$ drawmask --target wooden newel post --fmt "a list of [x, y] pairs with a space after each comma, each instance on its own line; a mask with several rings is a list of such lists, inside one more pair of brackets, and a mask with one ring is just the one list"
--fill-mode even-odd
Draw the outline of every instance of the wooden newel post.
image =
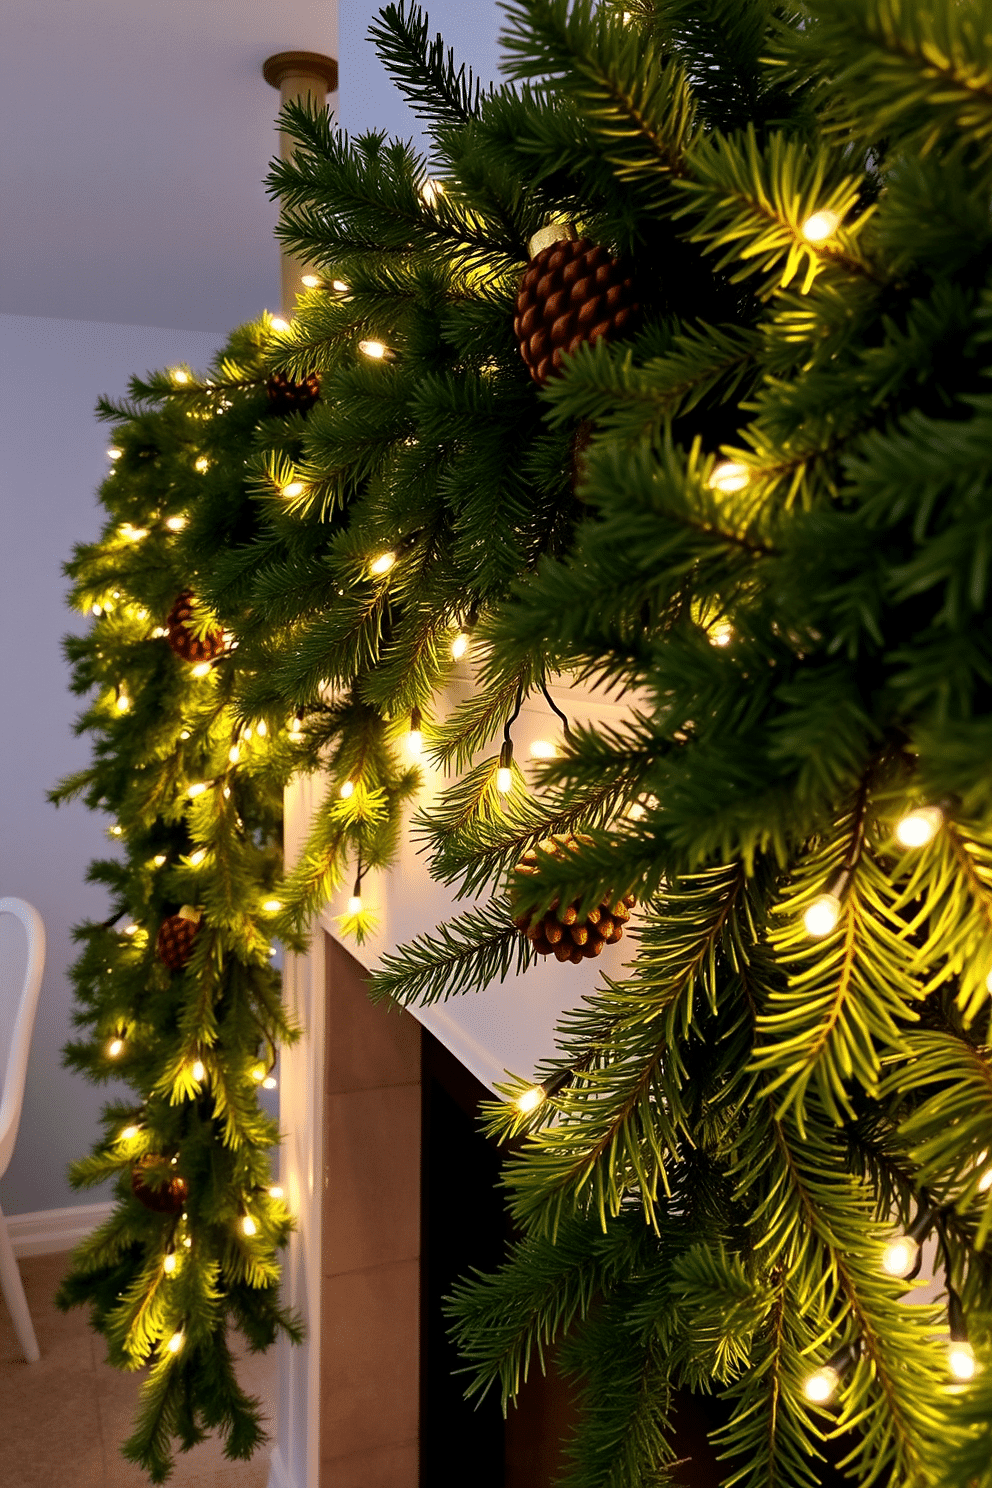
[[[322, 54], [305, 51], [287, 51], [269, 57], [263, 64], [263, 76], [268, 83], [280, 90], [282, 104], [308, 97], [321, 106], [325, 106], [328, 93], [336, 91], [338, 83], [338, 65], [335, 60]], [[307, 265], [283, 248], [281, 252], [281, 301], [283, 313], [288, 315], [294, 312], [297, 295], [303, 290], [302, 277]], [[285, 132], [279, 131], [280, 158], [288, 160], [293, 152], [293, 142]]]

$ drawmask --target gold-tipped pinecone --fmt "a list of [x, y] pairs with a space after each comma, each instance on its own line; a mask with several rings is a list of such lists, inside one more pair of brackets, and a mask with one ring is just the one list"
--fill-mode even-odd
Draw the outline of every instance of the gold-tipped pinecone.
[[[163, 1156], [148, 1153], [137, 1161], [131, 1170], [131, 1185], [133, 1193], [146, 1208], [155, 1213], [180, 1213], [184, 1208], [188, 1192], [187, 1179], [171, 1173], [171, 1163]], [[166, 1178], [155, 1186], [149, 1184], [146, 1179], [153, 1173], [157, 1176], [161, 1174]]]
[[[529, 912], [515, 916], [513, 922], [530, 940], [536, 952], [545, 956], [553, 954], [558, 961], [578, 964], [584, 959], [598, 956], [606, 945], [616, 943], [622, 938], [624, 926], [636, 901], [632, 894], [619, 898], [609, 895], [585, 917], [580, 917], [577, 903], [573, 902], [562, 910], [557, 902], [543, 915], [532, 916]], [[573, 836], [557, 836], [542, 841], [539, 845], [541, 852], [557, 854], [576, 849], [578, 843]], [[537, 849], [529, 849], [517, 866], [516, 874], [527, 877], [536, 871]]]
[[161, 962], [171, 971], [180, 971], [190, 959], [200, 922], [200, 913], [189, 906], [183, 906], [178, 914], [167, 917], [160, 926], [156, 941], [156, 953]]
[[204, 636], [197, 636], [192, 629], [193, 613], [192, 605], [193, 593], [188, 589], [181, 592], [170, 610], [165, 623], [168, 643], [175, 654], [185, 661], [195, 663], [211, 660], [221, 652], [224, 646], [224, 635], [221, 629], [211, 630]]
[[295, 412], [306, 414], [317, 400], [319, 396], [320, 386], [319, 379], [315, 373], [309, 373], [302, 382], [295, 382], [281, 372], [275, 372], [266, 382], [265, 387], [268, 403], [268, 413], [274, 416], [287, 416]]
[[582, 343], [612, 338], [634, 330], [639, 314], [633, 281], [624, 265], [610, 256], [608, 249], [589, 240], [569, 236], [571, 230], [563, 224], [560, 239], [541, 249], [532, 257], [521, 282], [516, 302], [514, 329], [523, 358], [536, 382], [543, 383], [560, 368], [564, 353], [573, 353]]

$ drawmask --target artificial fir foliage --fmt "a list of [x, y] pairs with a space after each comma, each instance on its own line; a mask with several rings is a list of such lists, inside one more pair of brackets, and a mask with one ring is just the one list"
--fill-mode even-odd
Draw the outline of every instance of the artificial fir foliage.
[[[477, 1387], [512, 1394], [554, 1341], [583, 1394], [570, 1488], [643, 1488], [670, 1478], [673, 1391], [711, 1396], [724, 1485], [818, 1488], [839, 1456], [850, 1482], [906, 1488], [991, 1488], [992, 1137], [989, 988], [992, 977], [992, 638], [988, 618], [992, 220], [992, 16], [978, 0], [816, 0], [795, 9], [763, 0], [511, 0], [505, 44], [511, 86], [482, 93], [412, 7], [388, 6], [374, 29], [382, 57], [429, 132], [430, 156], [375, 134], [351, 141], [299, 105], [284, 112], [298, 154], [272, 168], [284, 240], [323, 276], [285, 333], [256, 335], [204, 380], [151, 379], [132, 412], [134, 480], [149, 481], [157, 422], [242, 446], [189, 508], [188, 546], [159, 611], [188, 585], [236, 643], [210, 670], [238, 720], [267, 719], [272, 740], [330, 777], [305, 853], [277, 892], [281, 932], [297, 936], [332, 888], [389, 863], [417, 775], [404, 759], [416, 734], [456, 779], [413, 823], [437, 878], [480, 902], [385, 959], [377, 990], [408, 1004], [469, 992], [535, 957], [513, 920], [637, 896], [633, 950], [570, 1015], [536, 1080], [508, 1082], [491, 1129], [515, 1140], [505, 1179], [521, 1239], [500, 1272], [460, 1286], [453, 1320]], [[639, 323], [630, 338], [579, 345], [541, 387], [523, 363], [512, 322], [534, 232], [564, 222], [636, 270]], [[178, 735], [128, 735], [140, 712], [114, 714], [121, 644], [111, 614], [81, 646], [79, 684], [101, 683], [99, 789], [128, 830], [136, 764], [168, 757]], [[611, 730], [573, 727], [532, 790], [512, 758], [516, 714], [555, 672], [627, 698], [629, 722]], [[102, 1040], [121, 1015], [102, 940], [80, 984]], [[320, 401], [276, 424], [264, 388], [273, 377], [319, 379]], [[914, 1246], [928, 1231], [943, 1295], [935, 1306], [907, 1305]], [[170, 907], [196, 900], [214, 937], [238, 930], [182, 868]], [[214, 847], [218, 790], [167, 819]], [[196, 1145], [163, 1123], [142, 1151], [179, 1149], [194, 1200]], [[468, 655], [477, 689], [454, 711], [443, 700], [452, 657]], [[84, 600], [103, 602], [115, 578], [109, 553], [94, 552]], [[172, 1057], [176, 1034], [153, 1004], [147, 1064]], [[176, 686], [134, 647], [151, 698]], [[212, 963], [199, 937], [184, 977], [196, 989]], [[151, 520], [150, 487], [114, 520]], [[96, 1041], [79, 1054], [90, 1073], [102, 1069]], [[579, 501], [570, 489], [580, 432]]]

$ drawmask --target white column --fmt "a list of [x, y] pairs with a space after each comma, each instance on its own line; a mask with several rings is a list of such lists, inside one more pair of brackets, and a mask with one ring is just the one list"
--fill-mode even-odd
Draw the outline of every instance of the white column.
[[[308, 98], [325, 108], [328, 93], [336, 92], [338, 83], [338, 65], [335, 60], [322, 54], [305, 51], [287, 51], [269, 57], [263, 65], [263, 75], [268, 83], [280, 90], [281, 104]], [[293, 314], [297, 296], [303, 289], [302, 276], [306, 269], [305, 263], [282, 248], [281, 255], [281, 297], [283, 314]], [[290, 159], [293, 153], [293, 142], [288, 134], [279, 131], [279, 154], [284, 161]]]

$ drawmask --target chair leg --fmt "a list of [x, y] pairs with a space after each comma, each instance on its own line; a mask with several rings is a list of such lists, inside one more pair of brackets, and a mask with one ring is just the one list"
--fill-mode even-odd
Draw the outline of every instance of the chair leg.
[[19, 1342], [28, 1363], [39, 1362], [40, 1354], [19, 1270], [2, 1212], [0, 1210], [0, 1287], [7, 1304]]

